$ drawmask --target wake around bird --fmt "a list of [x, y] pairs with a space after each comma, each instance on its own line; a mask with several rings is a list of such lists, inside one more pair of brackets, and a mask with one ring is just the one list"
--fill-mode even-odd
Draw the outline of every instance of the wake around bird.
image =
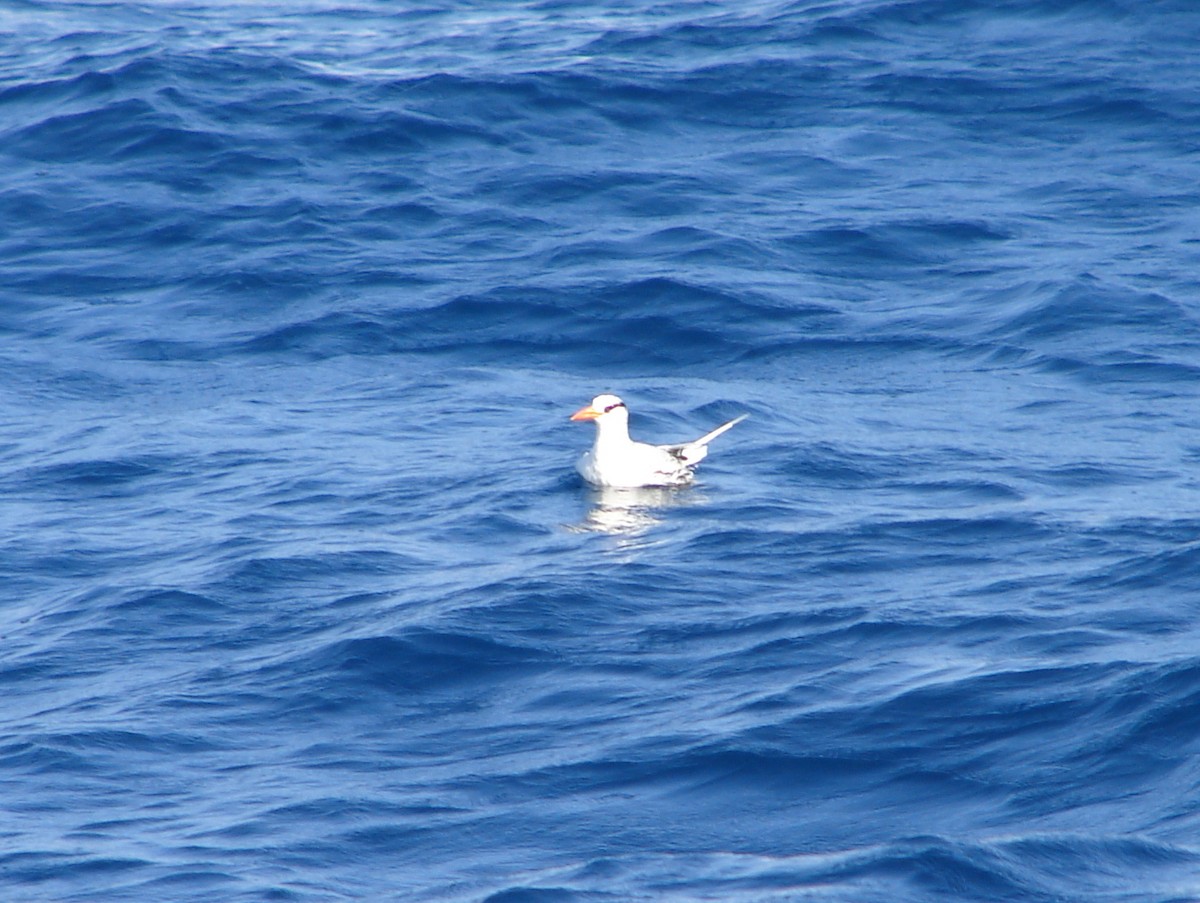
[[576, 466], [582, 477], [594, 486], [613, 488], [628, 488], [680, 486], [690, 483], [694, 477], [694, 469], [707, 455], [710, 442], [746, 418], [749, 414], [742, 414], [693, 441], [674, 445], [658, 446], [631, 440], [628, 428], [629, 414], [625, 403], [615, 395], [601, 394], [571, 416], [572, 421], [594, 421], [596, 426], [594, 445], [581, 456]]

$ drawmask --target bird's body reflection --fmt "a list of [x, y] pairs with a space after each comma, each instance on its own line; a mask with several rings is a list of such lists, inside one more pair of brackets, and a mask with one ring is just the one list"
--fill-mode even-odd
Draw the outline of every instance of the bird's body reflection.
[[589, 491], [591, 506], [583, 522], [577, 526], [582, 530], [618, 534], [632, 534], [644, 532], [661, 521], [660, 512], [669, 507], [673, 507], [695, 501], [697, 497], [695, 490], [662, 487], [621, 488], [603, 487]]

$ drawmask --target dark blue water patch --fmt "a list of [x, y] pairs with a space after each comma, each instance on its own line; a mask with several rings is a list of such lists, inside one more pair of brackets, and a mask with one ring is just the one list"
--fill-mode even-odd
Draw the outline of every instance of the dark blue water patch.
[[918, 245], [928, 251], [936, 249], [957, 253], [958, 249], [977, 243], [1000, 242], [1011, 240], [1014, 236], [1010, 230], [996, 223], [950, 219], [891, 223], [883, 227], [886, 232], [895, 236], [896, 240]]
[[1080, 461], [1075, 463], [1063, 464], [1049, 468], [1032, 468], [1020, 475], [1023, 479], [1059, 488], [1082, 488], [1125, 485], [1157, 481], [1163, 475], [1150, 472], [1143, 468], [1132, 466], [1119, 466], [1093, 461]]
[[[52, 543], [47, 545], [34, 533], [27, 533], [8, 543], [4, 551], [16, 557], [8, 572], [18, 579], [53, 574], [55, 582], [65, 580], [87, 581], [87, 585], [104, 577], [122, 573], [142, 561], [140, 552], [122, 549], [114, 544], [78, 544], [69, 548]], [[64, 595], [75, 596], [75, 589], [65, 590]]]
[[[1091, 742], [1079, 726], [1098, 723], [1097, 715], [1106, 711], [1112, 684], [1130, 672], [1127, 664], [1084, 665], [1067, 668], [1032, 668], [945, 680], [856, 706], [814, 712], [754, 730], [754, 741], [783, 751], [798, 743], [811, 750], [864, 748], [851, 738], [868, 736], [872, 755], [882, 762], [916, 764], [983, 780], [1004, 781], [1026, 769], [1053, 768], [1054, 760], [1073, 755]], [[1021, 764], [1006, 761], [1002, 751], [1018, 736], [1040, 737], [1037, 756], [1030, 749], [1030, 759]]]
[[[73, 361], [24, 360], [8, 360], [4, 379], [5, 387], [37, 405], [55, 405], [63, 401], [91, 400], [100, 397], [118, 397], [128, 388], [128, 382], [117, 375], [74, 365]], [[35, 304], [19, 314], [28, 326], [26, 335], [41, 333]], [[68, 434], [63, 443], [79, 441], [91, 435], [99, 435], [99, 427], [89, 425]], [[46, 327], [46, 332], [52, 332], [51, 327]]]
[[1190, 364], [1174, 361], [1165, 361], [1155, 356], [1122, 352], [1102, 352], [1097, 356], [1107, 358], [1106, 362], [1054, 354], [1039, 355], [1033, 354], [1022, 355], [1022, 365], [1031, 371], [1072, 378], [1083, 384], [1096, 386], [1123, 387], [1128, 391], [1167, 397], [1181, 397], [1167, 387], [1173, 384], [1195, 382], [1198, 368]]
[[284, 806], [271, 810], [268, 814], [270, 819], [314, 821], [325, 823], [352, 823], [357, 821], [390, 818], [418, 820], [460, 815], [469, 811], [461, 807], [431, 804], [398, 804], [367, 797], [352, 798], [342, 797], [322, 797]]
[[1188, 542], [1180, 544], [1172, 543], [1172, 548], [1129, 556], [1099, 571], [1079, 580], [1077, 585], [1094, 590], [1105, 588], [1127, 590], [1159, 590], [1169, 588], [1191, 590], [1200, 584], [1200, 544]]
[[[1033, 624], [1041, 631], [1008, 637], [1013, 650], [1025, 655], [1052, 657], [1057, 660], [1077, 660], [1090, 655], [1101, 655], [1132, 633], [1151, 634], [1155, 632], [1169, 633], [1173, 627], [1169, 622], [1165, 623], [1160, 618], [1146, 619], [1130, 619], [1118, 618], [1099, 623], [1094, 626], [1066, 626], [1056, 630], [1039, 621]], [[1044, 588], [1031, 585], [1024, 588], [1028, 598], [1037, 598], [1039, 589], [1044, 593]], [[995, 638], [982, 637], [981, 641], [986, 642]]]
[[[845, 159], [807, 153], [797, 148], [768, 148], [759, 150], [732, 150], [719, 158], [720, 162], [738, 171], [753, 172], [759, 180], [778, 180], [779, 186], [796, 187], [810, 192], [854, 189], [866, 187], [873, 182], [869, 171]], [[780, 239], [785, 248], [802, 240], [792, 235], [786, 235]]]
[[435, 148], [444, 149], [460, 142], [491, 148], [503, 146], [505, 140], [475, 125], [454, 124], [436, 118], [377, 109], [350, 113], [327, 111], [313, 113], [306, 124], [323, 142], [329, 142], [334, 153], [362, 156], [408, 153]]
[[27, 775], [101, 775], [105, 769], [103, 763], [97, 761], [84, 750], [64, 749], [41, 740], [29, 739], [16, 741], [0, 746], [0, 762], [5, 768]]
[[1172, 116], [1135, 97], [1117, 97], [1085, 93], [1078, 97], [1065, 100], [1054, 106], [1033, 111], [1047, 115], [1050, 119], [1060, 119], [1092, 125], [1125, 128], [1160, 124], [1175, 120]]
[[1104, 709], [1105, 717], [1100, 719], [1089, 737], [1066, 755], [1064, 763], [1071, 771], [1070, 779], [1048, 777], [1049, 783], [1085, 784], [1092, 793], [1119, 795], [1149, 788], [1161, 789], [1169, 794], [1172, 787], [1190, 783], [1187, 773], [1195, 750], [1198, 725], [1197, 703], [1200, 699], [1200, 671], [1193, 660], [1178, 664], [1142, 669], [1120, 681]]
[[186, 591], [165, 589], [129, 593], [126, 598], [109, 608], [106, 630], [123, 638], [141, 636], [154, 640], [161, 638], [178, 642], [180, 635], [192, 637], [226, 624], [233, 614], [230, 607], [211, 597]]
[[[72, 163], [94, 159], [108, 161], [137, 155], [139, 146], [143, 148], [171, 133], [172, 122], [159, 114], [150, 103], [135, 98], [106, 104], [96, 109], [51, 117], [9, 135], [8, 153], [56, 163]], [[220, 143], [195, 135], [194, 140], [198, 142], [182, 147], [190, 153], [206, 154], [220, 149]]]
[[889, 845], [870, 854], [858, 857], [844, 868], [843, 878], [895, 880], [900, 886], [895, 889], [907, 899], [957, 899], [1050, 901], [1055, 898], [1041, 892], [1016, 869], [999, 859], [987, 848], [930, 836]]
[[[486, 622], [488, 636], [503, 637], [562, 658], [564, 664], [622, 670], [629, 664], [612, 658], [608, 645], [598, 645], [603, 636], [625, 649], [639, 632], [638, 614], [643, 613], [649, 575], [607, 568], [598, 580], [587, 574], [556, 574], [538, 579], [484, 583], [447, 593], [442, 598], [455, 612], [445, 618], [447, 628], [467, 634], [478, 633], [481, 623]], [[561, 687], [556, 683], [548, 685], [556, 691]]]
[[[774, 261], [775, 256], [766, 245], [739, 237], [691, 227], [673, 227], [643, 236], [610, 250], [618, 253], [633, 251], [643, 254], [651, 254], [666, 263], [712, 265], [738, 267], [750, 267], [763, 266]], [[691, 290], [696, 293], [701, 288], [693, 286]]]
[[414, 201], [402, 201], [394, 203], [384, 204], [363, 211], [359, 222], [375, 224], [377, 231], [373, 233], [361, 232], [363, 239], [396, 238], [413, 235], [414, 230], [428, 231], [445, 220], [444, 214], [430, 204]]
[[[305, 899], [286, 889], [267, 886], [246, 890], [247, 886], [259, 884], [242, 877], [236, 869], [224, 870], [213, 867], [204, 857], [205, 851], [186, 850], [195, 858], [185, 858], [183, 863], [169, 870], [157, 868], [153, 871], [159, 876], [146, 880], [126, 882], [109, 892], [113, 899], [122, 902], [150, 898], [177, 899], [183, 901], [200, 901], [218, 895], [235, 903], [250, 903], [254, 900], [288, 900]], [[64, 899], [83, 903], [94, 890], [83, 889]], [[61, 877], [69, 882], [70, 874]]]
[[956, 30], [974, 21], [986, 22], [997, 16], [1000, 22], [1026, 23], [1052, 28], [1060, 20], [1085, 21], [1097, 26], [1127, 22], [1131, 12], [1118, 0], [1069, 0], [1061, 4], [1046, 0], [1011, 0], [998, 4], [980, 0], [958, 4], [950, 0], [937, 0], [927, 4], [887, 3], [830, 16], [839, 22], [893, 36], [916, 33], [939, 34], [938, 29]]
[[[849, 367], [861, 367], [918, 356], [941, 358], [973, 356], [978, 353], [978, 345], [965, 343], [955, 337], [915, 331], [910, 327], [901, 325], [898, 329], [883, 328], [878, 330], [854, 328], [847, 331], [823, 327], [818, 317], [811, 334], [805, 334], [803, 329], [796, 329], [780, 336], [772, 335], [741, 353], [737, 361], [750, 365], [783, 367], [786, 373], [797, 367], [821, 364], [843, 370]], [[898, 386], [887, 390], [901, 396], [905, 390]]]
[[486, 124], [496, 132], [510, 131], [514, 122], [535, 129], [550, 129], [552, 136], [565, 138], [574, 143], [589, 143], [600, 130], [592, 127], [570, 136], [586, 119], [592, 106], [588, 88], [597, 85], [610, 90], [611, 86], [585, 75], [568, 72], [540, 72], [534, 71], [502, 77], [473, 77], [462, 74], [444, 72], [391, 81], [375, 89], [374, 99], [380, 103], [401, 103], [428, 116], [436, 115]]
[[1020, 501], [1025, 495], [1007, 484], [984, 480], [934, 480], [925, 482], [903, 481], [882, 484], [885, 488], [898, 489], [913, 493], [918, 496], [927, 496], [968, 501]]
[[49, 748], [65, 751], [76, 751], [87, 757], [118, 756], [126, 754], [142, 753], [155, 755], [182, 756], [221, 748], [208, 739], [197, 735], [184, 735], [165, 733], [147, 733], [143, 731], [95, 729], [65, 734], [46, 735], [35, 740]]
[[982, 517], [954, 517], [866, 522], [835, 530], [809, 529], [804, 531], [715, 529], [693, 539], [688, 553], [701, 557], [721, 551], [722, 557], [737, 561], [785, 561], [789, 573], [811, 576], [862, 575], [907, 571], [916, 568], [944, 568], [1000, 566], [1007, 556], [1022, 550], [1027, 554], [1054, 558], [1064, 537], [1060, 527], [1020, 517], [990, 516]]
[[149, 862], [140, 859], [108, 857], [91, 857], [55, 851], [23, 852], [0, 856], [0, 878], [27, 888], [65, 879], [85, 881], [89, 878], [102, 881], [106, 878], [145, 867]]
[[[687, 643], [689, 650], [699, 661], [703, 650], [711, 650], [711, 656], [704, 663], [704, 674], [744, 677], [759, 671], [767, 672], [805, 667], [833, 667], [850, 662], [873, 659], [888, 649], [906, 647], [919, 636], [927, 636], [943, 647], [1003, 644], [1019, 639], [1027, 632], [1047, 629], [1043, 619], [1030, 615], [1005, 614], [966, 616], [957, 613], [919, 618], [909, 615], [903, 619], [892, 613], [871, 613], [856, 609], [826, 626], [798, 630], [773, 623], [774, 632], [785, 634], [748, 645], [744, 643], [743, 632], [711, 626], [707, 629], [693, 629], [672, 643]], [[828, 688], [817, 682], [810, 686], [789, 688], [785, 693], [789, 701], [797, 702], [802, 698], [817, 706], [828, 700]], [[746, 712], [763, 707], [774, 708], [780, 699], [758, 699], [746, 706]], [[741, 648], [733, 655], [734, 643]]]
[[[1086, 363], [1080, 362], [1059, 362], [1060, 366], [1054, 369], [1072, 373], [1083, 381], [1099, 384], [1124, 384], [1154, 388], [1175, 383], [1196, 383], [1200, 378], [1200, 365], [1171, 360], [1164, 360], [1146, 356], [1136, 356], [1137, 359], [1129, 359], [1112, 362]], [[1128, 358], [1136, 358], [1133, 355], [1120, 355]]]
[[221, 354], [220, 344], [209, 342], [181, 341], [160, 338], [154, 339], [147, 338], [134, 340], [115, 339], [109, 343], [113, 354], [119, 359], [130, 361], [157, 362], [208, 362]]
[[[691, 819], [720, 818], [722, 810], [748, 817], [768, 800], [782, 810], [801, 798], [834, 799], [887, 768], [878, 762], [852, 757], [721, 748], [688, 750], [672, 749], [664, 738], [650, 738], [633, 750], [563, 766], [492, 776], [478, 781], [477, 791], [504, 800], [542, 799], [573, 807], [589, 799], [610, 808], [612, 801], [630, 795], [675, 805], [690, 813], [688, 826], [680, 825], [677, 833], [660, 831], [643, 812], [631, 817], [628, 829], [610, 841], [612, 852], [635, 852], [645, 843], [665, 844], [667, 848], [683, 849], [710, 830]], [[572, 835], [586, 829], [570, 826]]]
[[698, 214], [709, 189], [707, 182], [697, 176], [648, 169], [558, 170], [535, 166], [484, 181], [479, 188], [494, 204], [519, 210], [543, 208], [564, 215], [575, 213], [586, 215], [604, 214], [615, 218]]
[[[1037, 875], [1047, 891], [1055, 891], [1069, 896], [1081, 893], [1105, 893], [1122, 884], [1132, 875], [1138, 875], [1146, 886], [1156, 885], [1162, 888], [1153, 898], [1165, 900], [1184, 899], [1171, 893], [1168, 888], [1175, 882], [1174, 874], [1184, 875], [1190, 869], [1196, 869], [1198, 860], [1194, 851], [1144, 837], [1129, 837], [1109, 840], [1080, 836], [1045, 835], [1014, 840], [995, 845], [996, 851], [1006, 860]], [[1147, 899], [1154, 892], [1147, 890]]]
[[[9, 187], [0, 191], [0, 213], [6, 223], [13, 224], [22, 223], [46, 229], [62, 226], [64, 210], [61, 201], [45, 190], [26, 187]], [[20, 245], [10, 237], [17, 234], [17, 229], [0, 233], [0, 239], [7, 256], [17, 257], [18, 253], [27, 254], [34, 252], [38, 247], [29, 235], [23, 235]], [[11, 305], [28, 305], [28, 300], [14, 295], [11, 299]]]
[[1096, 765], [1105, 769], [1123, 769], [1128, 765], [1111, 757], [1119, 748], [1129, 752], [1137, 751], [1155, 760], [1157, 769], [1187, 767], [1196, 744], [1197, 701], [1200, 696], [1200, 666], [1195, 659], [1184, 659], [1167, 664], [1144, 667], [1124, 679], [1109, 704], [1111, 715], [1108, 745], [1104, 748], [1089, 748], [1086, 755]]
[[267, 558], [258, 553], [261, 545], [238, 539], [229, 544], [226, 550], [230, 560], [221, 579], [213, 584], [212, 589], [226, 598], [235, 598], [240, 600], [277, 598], [295, 593], [303, 587], [325, 587], [358, 577], [378, 578], [410, 574], [427, 566], [418, 556], [392, 551], [365, 549], [309, 555], [283, 555]]
[[118, 83], [117, 76], [109, 72], [90, 70], [75, 74], [39, 81], [25, 81], [0, 88], [0, 108], [27, 105], [34, 109], [44, 106], [51, 108], [67, 104], [93, 101], [99, 97], [111, 94]]
[[385, 636], [339, 641], [257, 670], [254, 683], [290, 700], [289, 707], [306, 711], [347, 714], [354, 710], [377, 706], [385, 702], [406, 709], [441, 701], [454, 704], [458, 710], [466, 710], [479, 703], [469, 701], [474, 697], [491, 697], [511, 681], [533, 677], [557, 668], [558, 656], [543, 649], [470, 634], [416, 628], [399, 637]]
[[859, 269], [867, 260], [878, 266], [887, 265], [926, 265], [932, 261], [922, 247], [899, 236], [889, 236], [879, 229], [865, 230], [842, 227], [828, 227], [796, 237], [794, 241], [795, 249], [805, 253], [814, 259], [814, 263]]
[[316, 360], [343, 354], [379, 354], [396, 353], [402, 349], [401, 343], [390, 336], [382, 324], [369, 317], [340, 312], [323, 315], [312, 321], [292, 324], [246, 341], [242, 347], [243, 351], [253, 355], [286, 353], [292, 356], [303, 350], [306, 356]]
[[[785, 62], [749, 59], [738, 63], [711, 62], [674, 73], [651, 67], [634, 79], [628, 71], [601, 64], [589, 72], [555, 73], [537, 76], [538, 81], [573, 104], [587, 104], [587, 114], [604, 127], [585, 128], [566, 138], [570, 143], [593, 143], [596, 136], [604, 136], [615, 126], [618, 131], [633, 135], [649, 132], [667, 143], [684, 133], [685, 127], [728, 131], [733, 129], [763, 127], [778, 128], [801, 123], [797, 118], [806, 108], [797, 98], [807, 98], [830, 78], [827, 68], [798, 61]], [[674, 112], [667, 120], [655, 113], [666, 106]], [[568, 121], [575, 125], [580, 113], [575, 111]], [[812, 122], [811, 114], [803, 112], [803, 123]], [[659, 43], [657, 35], [648, 39], [648, 43]]]
[[[1096, 841], [1084, 835], [1046, 833], [995, 842], [974, 842], [927, 834], [915, 834], [890, 843], [820, 855], [750, 855], [721, 852], [666, 855], [658, 852], [598, 858], [569, 871], [559, 868], [542, 880], [511, 888], [518, 893], [545, 885], [551, 893], [571, 892], [579, 900], [607, 899], [612, 888], [629, 888], [628, 895], [647, 893], [659, 898], [686, 899], [715, 892], [730, 900], [805, 899], [851, 899], [865, 903], [927, 903], [932, 900], [1014, 900], [1052, 903], [1118, 892], [1129, 875], [1137, 875], [1145, 899], [1183, 901], [1171, 888], [1188, 887], [1188, 870], [1195, 867], [1196, 855], [1187, 849], [1142, 838]], [[1076, 867], [1082, 868], [1080, 883], [1073, 883]]]
[[1010, 316], [995, 332], [998, 337], [1029, 342], [1043, 342], [1108, 329], [1148, 329], [1176, 339], [1200, 335], [1200, 321], [1180, 303], [1156, 293], [1133, 292], [1117, 286], [1103, 284], [1094, 279], [1082, 279], [1065, 286], [1053, 285], [1023, 289], [1031, 301], [1027, 309]]
[[289, 325], [249, 341], [243, 347], [246, 352], [256, 354], [295, 353], [301, 350], [316, 359], [343, 354], [392, 354], [407, 351], [443, 350], [450, 354], [475, 345], [485, 352], [492, 342], [505, 342], [510, 346], [552, 344], [556, 337], [552, 331], [557, 325], [564, 334], [568, 317], [547, 292], [509, 290], [506, 297], [491, 300], [465, 296], [428, 310], [397, 312], [388, 320], [380, 316], [346, 312], [326, 314], [315, 320]]
[[[811, 328], [818, 326], [822, 320], [837, 322], [841, 317], [834, 308], [816, 303], [788, 301], [752, 293], [693, 284], [676, 277], [657, 277], [621, 283], [605, 285], [574, 300], [574, 304], [585, 310], [598, 309], [615, 316], [650, 315], [714, 325], [721, 323], [728, 328], [742, 318], [749, 320], [769, 319], [773, 327], [782, 328], [793, 318]], [[691, 244], [697, 232], [689, 230], [672, 230], [672, 242]]]
[[[1175, 709], [1134, 703], [1143, 713], [1145, 733], [1128, 733], [1129, 713], [1114, 711], [1112, 700], [1127, 699], [1120, 685], [1131, 679], [1128, 666], [1086, 666], [1071, 670], [1086, 680], [1067, 679], [1068, 671], [1037, 671], [990, 676], [909, 693], [872, 710], [869, 718], [845, 718], [847, 729], [889, 738], [886, 746], [878, 747], [879, 754], [907, 762], [916, 748], [927, 749], [927, 739], [936, 735], [938, 754], [921, 758], [924, 766], [1007, 786], [1013, 813], [1033, 814], [1074, 799], [1074, 805], [1099, 804], [1124, 799], [1136, 788], [1147, 791], [1166, 779], [1187, 760], [1187, 752], [1156, 729]], [[1017, 735], [1039, 738], [1021, 765], [1007, 761], [1001, 752]], [[974, 714], [959, 721], [940, 717], [946, 705], [963, 714], [965, 704]], [[796, 726], [814, 736], [822, 736], [819, 720], [811, 717]], [[1038, 774], [1036, 782], [1017, 779], [1017, 774]], [[1179, 704], [1192, 705], [1193, 686]], [[1180, 726], [1186, 734], [1190, 722], [1185, 720]], [[911, 742], [923, 735], [925, 739], [913, 746]]]
[[11, 491], [20, 490], [39, 494], [64, 488], [100, 497], [132, 491], [130, 486], [154, 477], [160, 477], [175, 470], [180, 462], [159, 456], [144, 455], [142, 456], [92, 460], [44, 466], [13, 475], [8, 481]]
[[[727, 651], [730, 643], [758, 650], [778, 642], [818, 645], [823, 642], [821, 638], [849, 628], [865, 619], [870, 612], [864, 606], [846, 605], [833, 607], [814, 607], [799, 611], [789, 609], [750, 615], [740, 612], [734, 615], [725, 612], [713, 613], [713, 617], [695, 621], [682, 619], [661, 623], [651, 623], [641, 629], [641, 633], [648, 641], [647, 645], [671, 648], [682, 643], [710, 644], [713, 651]], [[741, 657], [730, 661], [730, 665], [758, 669], [759, 658], [757, 652], [748, 659]]]
[[827, 442], [813, 442], [787, 455], [781, 465], [781, 475], [808, 485], [824, 485], [841, 488], [849, 486], [874, 484], [882, 480], [899, 478], [909, 471], [909, 464], [893, 456], [843, 449]]
[[[0, 685], [11, 685], [16, 688], [34, 685], [39, 681], [54, 674], [57, 668], [57, 664], [44, 657], [36, 658], [32, 660], [28, 658], [19, 659], [14, 657], [0, 666]], [[0, 633], [0, 639], [4, 638], [6, 634]]]
[[[74, 135], [68, 124], [89, 122], [101, 136], [142, 134], [150, 141], [141, 149], [152, 152], [155, 130], [145, 125], [198, 121], [197, 112], [206, 110], [210, 124], [233, 125], [240, 117], [261, 124], [277, 121], [280, 113], [289, 112], [288, 101], [306, 96], [298, 84], [325, 85], [327, 90], [338, 87], [337, 80], [313, 75], [280, 58], [219, 49], [202, 52], [171, 52], [148, 45], [120, 52], [116, 61], [79, 59], [78, 64], [88, 70], [61, 78], [19, 86], [0, 93], [0, 103], [44, 102], [43, 93], [78, 109], [67, 116], [46, 119], [42, 124], [29, 127], [21, 134], [35, 135], [28, 130], [59, 126], [68, 130], [54, 133], [60, 137]], [[112, 160], [104, 144], [89, 149], [86, 144], [72, 141], [57, 150], [69, 159]], [[184, 141], [225, 136], [223, 129], [209, 130], [186, 129]], [[214, 150], [219, 148], [187, 143], [174, 149]], [[238, 102], [248, 92], [255, 94], [259, 106]], [[161, 150], [171, 150], [172, 130], [168, 127]], [[134, 111], [134, 117], [111, 116], [108, 110]], [[49, 146], [35, 148], [43, 154], [53, 150]], [[148, 117], [151, 111], [162, 118]]]
[[484, 359], [521, 352], [543, 359], [570, 360], [576, 367], [658, 361], [675, 366], [731, 360], [745, 353], [741, 337], [750, 338], [752, 328], [730, 328], [724, 323], [731, 311], [741, 307], [750, 322], [768, 316], [783, 329], [790, 323], [817, 325], [837, 317], [817, 305], [769, 306], [761, 299], [702, 289], [666, 279], [651, 279], [586, 292], [505, 285], [482, 295], [464, 295], [428, 308], [377, 313], [342, 311], [277, 329], [242, 343], [238, 351], [245, 354], [294, 355], [300, 352], [314, 359], [343, 355], [420, 353], [451, 357], [470, 350]]
[[969, 117], [976, 122], [985, 114], [1002, 110], [1013, 101], [1011, 88], [993, 79], [951, 70], [937, 74], [919, 74], [909, 71], [891, 72], [874, 77], [866, 84], [866, 95], [888, 110], [902, 110], [960, 120]]
[[602, 892], [582, 893], [563, 888], [542, 887], [538, 888], [526, 887], [513, 887], [484, 897], [483, 903], [606, 903], [620, 899], [618, 895]]

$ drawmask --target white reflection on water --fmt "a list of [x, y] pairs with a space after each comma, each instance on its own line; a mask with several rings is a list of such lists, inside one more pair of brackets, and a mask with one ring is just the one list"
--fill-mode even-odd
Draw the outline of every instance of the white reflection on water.
[[576, 528], [582, 531], [590, 531], [614, 534], [632, 534], [641, 533], [661, 522], [661, 512], [667, 508], [697, 501], [699, 497], [689, 488], [646, 487], [642, 488], [602, 488], [589, 490], [591, 506], [584, 519]]

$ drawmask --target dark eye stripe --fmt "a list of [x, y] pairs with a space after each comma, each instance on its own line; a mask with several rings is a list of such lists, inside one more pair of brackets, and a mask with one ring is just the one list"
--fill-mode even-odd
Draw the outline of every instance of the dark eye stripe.
[[608, 406], [604, 408], [604, 413], [607, 413], [618, 407], [625, 407], [625, 404], [623, 402], [619, 402]]

